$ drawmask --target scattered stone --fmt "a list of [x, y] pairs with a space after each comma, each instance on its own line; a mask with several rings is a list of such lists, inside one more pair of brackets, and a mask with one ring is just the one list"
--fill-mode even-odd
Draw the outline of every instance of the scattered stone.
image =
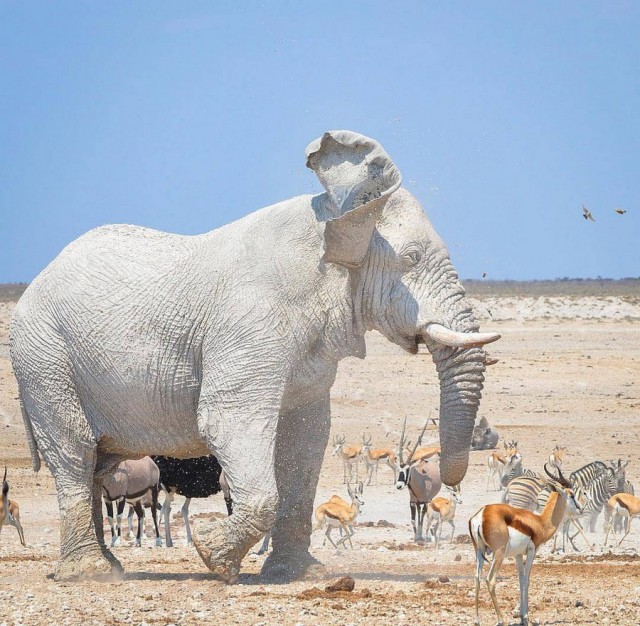
[[445, 575], [441, 575], [438, 577], [438, 581], [441, 583], [449, 583], [450, 581], [449, 577]]
[[345, 591], [350, 592], [354, 590], [355, 586], [355, 580], [350, 576], [343, 576], [325, 587], [325, 591], [330, 592]]
[[382, 519], [377, 522], [377, 526], [380, 527], [387, 527], [391, 528], [396, 526], [395, 525], [387, 520]]
[[584, 607], [584, 603], [580, 600], [576, 600], [575, 605], [576, 608]]
[[456, 554], [454, 558], [454, 561], [458, 562], [462, 560], [462, 556], [460, 554]]

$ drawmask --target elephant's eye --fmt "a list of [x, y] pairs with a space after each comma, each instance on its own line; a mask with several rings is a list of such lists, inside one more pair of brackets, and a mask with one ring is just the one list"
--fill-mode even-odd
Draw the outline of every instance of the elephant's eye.
[[421, 260], [422, 254], [418, 251], [414, 250], [408, 252], [403, 255], [406, 261], [409, 266], [413, 266], [417, 264]]

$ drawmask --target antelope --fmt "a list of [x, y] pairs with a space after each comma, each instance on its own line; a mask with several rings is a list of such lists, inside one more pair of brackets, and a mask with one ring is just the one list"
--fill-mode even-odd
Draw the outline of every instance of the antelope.
[[455, 525], [454, 521], [457, 504], [462, 504], [462, 499], [460, 493], [460, 484], [453, 487], [445, 486], [451, 496], [447, 498], [443, 497], [436, 497], [432, 499], [427, 508], [427, 518], [425, 534], [428, 541], [431, 524], [435, 521], [435, 527], [434, 531], [435, 537], [435, 548], [437, 549], [439, 546], [443, 523], [446, 522], [451, 525], [451, 534], [450, 541], [453, 541], [455, 530]]
[[395, 452], [388, 448], [372, 448], [370, 435], [366, 440], [363, 434], [363, 444], [361, 448], [361, 454], [366, 466], [366, 473], [367, 485], [370, 485], [375, 470], [375, 480], [377, 485], [378, 466], [380, 461], [384, 462], [393, 470], [394, 476], [394, 483], [396, 478], [397, 468], [397, 461]]
[[548, 458], [548, 462], [551, 467], [556, 467], [561, 470], [564, 455], [566, 450], [566, 446], [560, 446], [556, 445], [554, 449]]
[[[316, 523], [314, 530], [322, 528], [326, 525], [325, 539], [323, 541], [324, 546], [327, 538], [336, 549], [340, 544], [344, 544], [348, 540], [351, 547], [353, 549], [351, 538], [354, 534], [353, 524], [359, 513], [361, 507], [365, 504], [362, 498], [363, 488], [364, 484], [360, 481], [356, 485], [354, 490], [348, 482], [347, 487], [351, 502], [350, 506], [342, 497], [334, 495], [328, 501], [317, 508], [315, 513]], [[338, 526], [345, 534], [336, 544], [331, 537], [331, 531]]]
[[616, 493], [608, 500], [605, 511], [606, 532], [604, 545], [607, 545], [609, 533], [612, 529], [615, 538], [616, 534], [614, 525], [616, 517], [619, 515], [626, 519], [626, 531], [624, 535], [617, 544], [620, 545], [630, 532], [632, 518], [640, 515], [640, 498], [628, 493]]
[[409, 458], [409, 463], [414, 463], [420, 461], [427, 460], [434, 456], [440, 456], [441, 452], [441, 446], [438, 444], [431, 444], [419, 447]]
[[493, 483], [495, 486], [495, 476], [498, 475], [498, 490], [501, 490], [502, 486], [501, 482], [503, 477], [505, 465], [507, 464], [507, 459], [510, 454], [511, 449], [506, 441], [503, 443], [505, 450], [505, 454], [495, 451], [492, 452], [487, 459], [488, 473], [487, 478], [486, 491], [489, 491], [489, 485], [493, 478]]
[[[406, 422], [405, 418], [398, 450], [399, 464], [399, 469], [396, 487], [399, 491], [406, 486], [410, 494], [410, 505], [412, 526], [414, 531], [414, 541], [418, 542], [423, 541], [422, 531], [424, 518], [427, 511], [427, 506], [440, 490], [442, 486], [438, 465], [430, 461], [420, 461], [413, 463], [403, 461], [403, 451], [405, 436]], [[428, 419], [411, 453], [407, 458], [411, 460], [420, 444], [423, 436], [429, 422], [434, 420]]]
[[[151, 509], [156, 535], [156, 546], [162, 546], [157, 520], [158, 498], [160, 473], [158, 467], [149, 456], [136, 460], [127, 460], [120, 463], [113, 474], [104, 480], [102, 491], [112, 534], [112, 547], [119, 545], [121, 534], [121, 520], [125, 502], [133, 505], [138, 517], [138, 528], [135, 546], [141, 545], [144, 510], [141, 502], [150, 490], [151, 494]], [[113, 517], [113, 502], [117, 502], [117, 519], [115, 525]]]
[[24, 538], [24, 534], [20, 519], [19, 507], [18, 503], [8, 498], [9, 484], [6, 479], [7, 475], [7, 468], [6, 465], [2, 485], [2, 496], [0, 502], [0, 531], [5, 523], [15, 527], [18, 533], [20, 541], [23, 547], [26, 547], [26, 543]]
[[564, 517], [568, 501], [579, 510], [570, 484], [557, 468], [557, 476], [552, 475], [545, 464], [545, 471], [551, 479], [552, 492], [544, 509], [540, 515], [504, 504], [492, 504], [482, 507], [469, 521], [469, 530], [476, 554], [475, 591], [475, 624], [479, 626], [479, 598], [480, 580], [484, 563], [488, 561], [488, 551], [492, 552], [493, 556], [487, 578], [487, 585], [500, 625], [505, 623], [498, 604], [495, 589], [498, 574], [504, 559], [511, 556], [515, 557], [518, 573], [520, 592], [520, 613], [521, 621], [524, 626], [528, 626], [528, 590], [530, 573], [538, 548], [555, 534]]
[[[336, 435], [333, 441], [334, 448], [333, 455], [339, 455], [343, 463], [343, 483], [350, 483], [353, 477], [353, 467], [355, 464], [356, 472], [356, 480], [358, 480], [359, 468], [359, 463], [358, 463], [361, 451], [361, 446], [353, 445], [345, 446], [345, 435], [340, 436]], [[347, 467], [349, 470], [349, 478], [347, 481]]]

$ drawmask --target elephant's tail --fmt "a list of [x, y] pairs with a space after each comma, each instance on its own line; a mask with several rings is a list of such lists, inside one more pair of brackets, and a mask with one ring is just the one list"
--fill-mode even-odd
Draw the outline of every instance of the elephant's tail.
[[41, 467], [41, 462], [37, 444], [34, 434], [32, 424], [21, 398], [20, 401], [20, 406], [21, 410], [31, 456], [33, 469], [37, 474]]

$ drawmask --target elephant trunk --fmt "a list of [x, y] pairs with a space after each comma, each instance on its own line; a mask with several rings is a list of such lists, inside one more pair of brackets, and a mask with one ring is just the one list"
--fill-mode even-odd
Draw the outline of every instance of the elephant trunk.
[[432, 355], [440, 380], [440, 419], [439, 423], [441, 452], [440, 463], [441, 478], [444, 483], [451, 486], [459, 484], [467, 472], [471, 438], [483, 387], [485, 364], [485, 353], [481, 348], [455, 349], [440, 346], [432, 350]]

